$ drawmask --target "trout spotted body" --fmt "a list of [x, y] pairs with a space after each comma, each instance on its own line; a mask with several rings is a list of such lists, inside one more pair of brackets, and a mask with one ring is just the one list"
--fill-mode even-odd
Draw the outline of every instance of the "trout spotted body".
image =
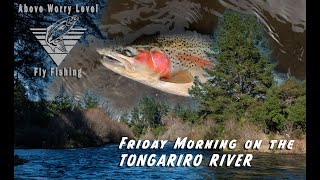
[[208, 36], [200, 35], [194, 32], [189, 32], [182, 35], [166, 35], [138, 40], [127, 46], [119, 45], [114, 45], [97, 48], [97, 52], [104, 57], [101, 61], [103, 65], [117, 73], [156, 88], [175, 94], [188, 96], [187, 89], [175, 88], [179, 86], [184, 88], [192, 85], [194, 77], [198, 76], [200, 80], [204, 81], [206, 79], [204, 75], [205, 73], [204, 69], [212, 67], [215, 64], [207, 57], [207, 53], [212, 53], [211, 48], [212, 39]]

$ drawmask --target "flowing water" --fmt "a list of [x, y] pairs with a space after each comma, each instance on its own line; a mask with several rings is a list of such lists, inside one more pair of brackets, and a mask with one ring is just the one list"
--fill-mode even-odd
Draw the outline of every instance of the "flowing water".
[[[207, 166], [209, 160], [213, 152], [201, 150], [172, 150], [173, 143], [168, 143], [163, 150], [130, 150], [129, 152], [124, 150], [119, 150], [117, 144], [106, 145], [102, 147], [98, 147], [75, 149], [49, 150], [45, 149], [16, 149], [15, 154], [29, 161], [23, 165], [16, 166], [14, 170], [14, 175], [15, 179], [103, 179], [306, 179], [306, 160], [305, 155], [266, 154], [262, 153], [254, 154], [251, 163], [251, 167], [211, 167]], [[162, 154], [203, 154], [204, 158], [201, 165], [196, 167], [119, 167], [120, 157], [122, 153], [139, 154], [150, 154], [154, 153], [159, 156]]]

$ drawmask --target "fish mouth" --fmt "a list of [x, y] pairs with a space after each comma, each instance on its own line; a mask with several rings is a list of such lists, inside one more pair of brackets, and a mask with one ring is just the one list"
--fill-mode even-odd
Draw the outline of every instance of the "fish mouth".
[[110, 56], [102, 56], [101, 55], [100, 60], [105, 61], [109, 61], [107, 62], [115, 65], [118, 66], [125, 68], [125, 67], [124, 63], [123, 63], [117, 59]]
[[98, 50], [98, 52], [100, 55], [101, 56], [100, 59], [101, 62], [106, 63], [117, 68], [121, 68], [124, 69], [129, 72], [133, 72], [135, 69], [133, 66], [134, 61], [133, 58], [125, 56], [119, 53], [111, 51], [103, 51], [103, 52]]

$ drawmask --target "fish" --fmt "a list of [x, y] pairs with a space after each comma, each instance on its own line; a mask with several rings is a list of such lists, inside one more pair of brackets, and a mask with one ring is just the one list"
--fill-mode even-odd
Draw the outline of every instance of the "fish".
[[63, 36], [67, 34], [72, 28], [79, 19], [79, 17], [75, 15], [74, 16], [70, 16], [59, 20], [48, 27], [47, 27], [45, 40], [47, 45], [50, 47], [54, 53], [56, 48], [63, 52], [67, 52], [63, 39]]
[[172, 34], [158, 35], [153, 37], [138, 39], [129, 44], [110, 43], [110, 42], [100, 44], [96, 49], [100, 56], [100, 61], [106, 68], [111, 70], [116, 73], [149, 86], [165, 92], [181, 96], [190, 96], [188, 91], [192, 86], [196, 76], [202, 82], [208, 81], [208, 77], [205, 69], [212, 68], [214, 67], [214, 60], [210, 58], [209, 54], [213, 53], [212, 46], [213, 41], [211, 37], [207, 35], [202, 35], [196, 32], [188, 31], [182, 34]]

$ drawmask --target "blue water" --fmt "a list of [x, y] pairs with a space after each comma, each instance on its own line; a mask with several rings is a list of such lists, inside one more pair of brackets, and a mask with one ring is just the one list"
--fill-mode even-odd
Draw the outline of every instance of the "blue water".
[[[162, 150], [119, 150], [117, 144], [106, 145], [101, 147], [84, 148], [76, 149], [62, 149], [58, 150], [40, 149], [16, 149], [15, 154], [29, 161], [25, 164], [14, 167], [14, 175], [15, 179], [306, 179], [306, 159], [304, 155], [263, 154], [265, 153], [255, 154], [251, 163], [251, 167], [242, 167], [238, 168], [232, 167], [208, 167], [207, 165], [212, 154], [217, 152], [198, 150], [173, 150], [171, 143]], [[150, 154], [155, 153], [160, 156], [162, 154], [204, 154], [204, 159], [201, 165], [197, 167], [119, 167], [120, 157], [122, 153], [142, 154], [146, 153]]]

